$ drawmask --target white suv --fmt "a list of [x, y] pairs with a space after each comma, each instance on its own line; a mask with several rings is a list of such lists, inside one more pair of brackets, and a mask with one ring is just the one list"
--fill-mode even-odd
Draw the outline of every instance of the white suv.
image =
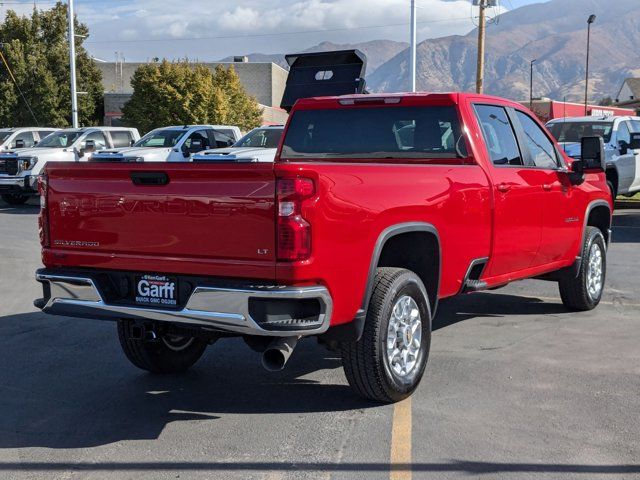
[[192, 155], [209, 148], [217, 148], [229, 146], [236, 142], [241, 137], [239, 128], [235, 126], [215, 125], [188, 125], [186, 126], [174, 126], [159, 128], [151, 131], [129, 148], [123, 148], [98, 152], [91, 156], [91, 161], [145, 162], [185, 162], [190, 160]]
[[55, 131], [30, 148], [19, 148], [0, 153], [0, 193], [3, 200], [12, 205], [19, 205], [25, 203], [30, 196], [37, 193], [37, 177], [42, 171], [47, 162], [56, 161], [86, 161], [91, 153], [108, 148], [129, 146], [139, 139], [139, 134], [136, 129], [121, 127], [87, 127], [77, 129], [73, 128]]
[[16, 128], [0, 128], [0, 152], [12, 149], [21, 148], [28, 148], [32, 147], [47, 136], [58, 129], [47, 127], [18, 127]]

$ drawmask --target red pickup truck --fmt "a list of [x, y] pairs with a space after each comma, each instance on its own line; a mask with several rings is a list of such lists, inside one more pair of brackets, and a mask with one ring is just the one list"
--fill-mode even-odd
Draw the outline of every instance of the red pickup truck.
[[43, 268], [36, 273], [45, 295], [34, 303], [48, 314], [117, 321], [123, 351], [134, 365], [151, 372], [178, 372], [193, 366], [210, 343], [223, 336], [242, 336], [251, 347], [263, 353], [263, 365], [270, 370], [282, 369], [300, 336], [317, 336], [322, 343], [341, 352], [346, 376], [356, 393], [376, 401], [395, 402], [413, 393], [423, 375], [430, 347], [432, 321], [440, 299], [463, 293], [496, 288], [531, 276], [558, 282], [563, 303], [571, 310], [590, 310], [599, 303], [603, 290], [613, 205], [604, 174], [602, 140], [596, 137], [583, 138], [582, 159], [569, 159], [533, 114], [519, 104], [494, 97], [463, 93], [437, 94], [407, 94], [322, 97], [299, 100], [292, 111], [274, 163], [182, 163], [148, 164], [51, 163], [41, 181], [42, 206], [40, 220]]

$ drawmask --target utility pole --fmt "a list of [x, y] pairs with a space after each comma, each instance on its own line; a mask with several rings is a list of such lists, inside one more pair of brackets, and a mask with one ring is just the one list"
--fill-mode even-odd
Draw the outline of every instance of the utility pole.
[[488, 7], [488, 0], [478, 0], [477, 3], [479, 7], [479, 16], [478, 39], [478, 49], [477, 70], [476, 89], [476, 93], [483, 94], [484, 72], [485, 41], [486, 21], [485, 9]]
[[591, 14], [587, 21], [588, 26], [587, 37], [586, 63], [585, 84], [584, 114], [586, 117], [588, 110], [588, 93], [589, 71], [589, 64], [590, 42], [590, 31], [591, 25], [596, 19], [596, 15]]
[[530, 96], [529, 109], [532, 110], [533, 108], [533, 66], [537, 59], [534, 59], [530, 61]]
[[416, 74], [417, 40], [416, 35], [417, 37], [417, 23], [416, 0], [411, 0], [411, 20], [410, 43], [410, 66], [411, 88], [411, 92], [416, 92]]
[[70, 66], [70, 71], [72, 115], [72, 124], [73, 128], [78, 128], [78, 107], [77, 102], [76, 79], [76, 67], [75, 44], [74, 17], [73, 0], [68, 0], [68, 38], [69, 44]]

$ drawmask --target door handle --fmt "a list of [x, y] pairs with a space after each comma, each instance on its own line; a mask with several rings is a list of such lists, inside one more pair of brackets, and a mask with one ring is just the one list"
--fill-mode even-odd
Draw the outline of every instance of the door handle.
[[547, 191], [551, 191], [552, 189], [552, 185], [550, 184], [543, 184], [542, 186], [543, 190]]
[[166, 173], [162, 172], [131, 172], [130, 176], [132, 181], [135, 185], [156, 186], [161, 186], [169, 184], [169, 177]]
[[503, 193], [505, 193], [509, 191], [511, 187], [510, 186], [510, 185], [505, 183], [501, 183], [497, 185], [497, 190]]

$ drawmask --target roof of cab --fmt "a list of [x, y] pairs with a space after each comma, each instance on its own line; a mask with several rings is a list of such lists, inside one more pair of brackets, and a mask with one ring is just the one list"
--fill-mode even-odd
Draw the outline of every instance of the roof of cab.
[[570, 122], [574, 123], [589, 122], [602, 122], [613, 121], [617, 119], [628, 120], [633, 120], [640, 121], [640, 117], [634, 116], [583, 116], [581, 117], [567, 117], [557, 118], [549, 121], [548, 123], [565, 123]]
[[465, 100], [495, 103], [521, 109], [525, 108], [519, 103], [503, 98], [489, 95], [466, 92], [410, 92], [388, 93], [380, 92], [382, 93], [356, 94], [338, 96], [316, 97], [311, 97], [298, 100], [296, 105], [301, 106], [322, 103], [331, 103], [342, 100], [358, 100], [362, 99], [364, 104], [375, 99], [405, 99], [405, 98], [417, 103], [421, 100], [448, 101], [454, 104], [462, 103]]

